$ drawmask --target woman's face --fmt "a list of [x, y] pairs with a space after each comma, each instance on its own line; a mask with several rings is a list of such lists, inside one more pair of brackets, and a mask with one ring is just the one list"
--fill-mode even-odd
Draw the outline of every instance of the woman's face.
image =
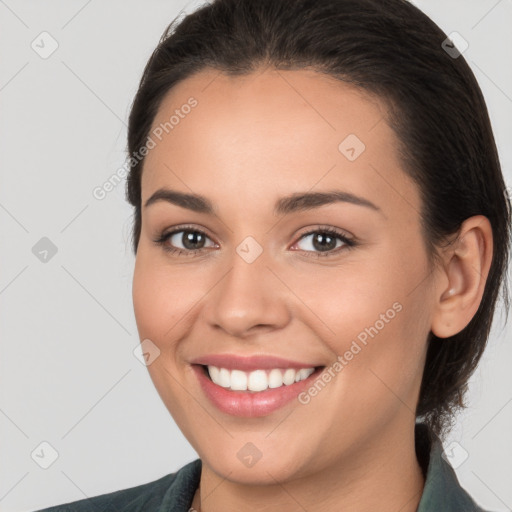
[[[150, 357], [148, 370], [159, 393], [176, 422], [204, 462], [217, 473], [239, 482], [275, 482], [324, 470], [338, 463], [365, 459], [378, 449], [392, 450], [413, 428], [433, 305], [432, 279], [420, 227], [420, 201], [418, 187], [405, 175], [398, 158], [396, 137], [386, 122], [383, 105], [363, 92], [314, 72], [265, 70], [242, 77], [231, 77], [206, 70], [178, 84], [167, 94], [154, 121], [142, 179], [142, 226], [134, 273], [133, 296], [138, 332]], [[324, 367], [303, 381], [258, 391], [231, 390], [210, 381], [197, 361], [212, 356], [277, 356], [304, 368]], [[169, 193], [146, 203], [160, 189], [200, 196], [211, 205], [211, 213], [197, 199], [178, 204]], [[259, 361], [252, 369], [284, 369], [286, 362]], [[338, 192], [338, 201], [320, 196], [292, 201], [288, 197]], [[216, 365], [232, 370], [237, 364], [229, 359]], [[231, 382], [243, 385], [244, 378], [239, 371]], [[247, 371], [251, 386], [262, 381]], [[177, 230], [160, 244], [154, 241]]]

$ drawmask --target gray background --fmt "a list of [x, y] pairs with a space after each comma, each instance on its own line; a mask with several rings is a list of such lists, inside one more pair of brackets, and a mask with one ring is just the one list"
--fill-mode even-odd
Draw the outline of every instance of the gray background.
[[[21, 512], [138, 485], [170, 473], [197, 457], [161, 402], [144, 367], [132, 352], [139, 342], [130, 298], [133, 261], [129, 240], [131, 211], [124, 199], [124, 182], [100, 201], [91, 194], [123, 164], [127, 115], [144, 65], [165, 27], [180, 11], [191, 12], [199, 2], [169, 1], [32, 1], [0, 0], [0, 100], [1, 104], [0, 273], [0, 437], [2, 441], [0, 471], [0, 510]], [[471, 382], [469, 404], [445, 445], [461, 483], [482, 506], [497, 511], [512, 510], [512, 416], [511, 329], [500, 316], [495, 323], [490, 344]], [[487, 100], [507, 181], [511, 185], [512, 81], [512, 1], [424, 0], [415, 2], [448, 33], [458, 31], [470, 45], [464, 54], [473, 69]], [[45, 236], [58, 250], [43, 263], [31, 250]], [[52, 40], [39, 34], [46, 30], [58, 44], [57, 50], [45, 60], [31, 47], [32, 41], [47, 52]], [[46, 441], [58, 452], [58, 459], [46, 470], [38, 465], [50, 462], [51, 450], [40, 443]]]

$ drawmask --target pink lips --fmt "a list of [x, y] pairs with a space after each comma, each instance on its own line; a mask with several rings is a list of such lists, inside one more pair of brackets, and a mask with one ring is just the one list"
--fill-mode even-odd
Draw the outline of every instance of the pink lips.
[[244, 371], [250, 371], [261, 369], [282, 368], [280, 369], [292, 368], [296, 369], [317, 367], [319, 365], [288, 360], [272, 356], [259, 356], [245, 357], [219, 354], [197, 358], [192, 361], [194, 371], [199, 381], [200, 387], [208, 399], [221, 411], [227, 414], [243, 417], [259, 417], [268, 415], [292, 401], [305, 389], [309, 387], [324, 367], [319, 368], [306, 379], [292, 384], [257, 392], [247, 391], [234, 391], [215, 384], [207, 374], [206, 364], [231, 369], [238, 369]]
[[265, 369], [280, 368], [284, 369], [289, 368], [299, 369], [304, 368], [310, 368], [320, 366], [320, 364], [308, 362], [300, 362], [286, 359], [275, 356], [265, 356], [261, 355], [251, 356], [242, 356], [231, 354], [216, 354], [195, 358], [189, 362], [193, 364], [210, 365], [225, 368], [231, 370], [236, 369], [244, 371], [251, 371], [259, 369]]

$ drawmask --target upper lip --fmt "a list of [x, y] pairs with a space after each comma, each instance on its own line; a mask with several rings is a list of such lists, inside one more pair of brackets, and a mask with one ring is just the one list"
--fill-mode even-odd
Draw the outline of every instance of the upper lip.
[[211, 365], [232, 370], [233, 369], [245, 371], [251, 371], [259, 369], [288, 368], [300, 369], [303, 368], [315, 368], [320, 365], [309, 363], [304, 363], [275, 356], [261, 355], [247, 356], [243, 356], [232, 354], [213, 354], [199, 357], [191, 360], [191, 364]]

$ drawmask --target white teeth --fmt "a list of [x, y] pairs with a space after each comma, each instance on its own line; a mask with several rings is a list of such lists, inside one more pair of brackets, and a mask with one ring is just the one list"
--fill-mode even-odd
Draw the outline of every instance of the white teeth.
[[268, 379], [265, 370], [256, 370], [248, 373], [248, 378], [247, 389], [251, 391], [262, 391], [268, 388]]
[[295, 377], [297, 372], [293, 369], [286, 369], [283, 376], [283, 382], [284, 384], [289, 385], [295, 382]]
[[281, 370], [277, 369], [273, 369], [269, 372], [268, 379], [268, 384], [269, 388], [275, 388], [279, 387], [283, 385], [283, 379]]
[[227, 369], [221, 368], [219, 371], [218, 380], [218, 384], [222, 386], [223, 387], [229, 387], [230, 385], [230, 373]]
[[214, 382], [218, 383], [219, 381], [219, 368], [215, 366], [208, 366], [208, 370], [210, 377]]
[[314, 367], [297, 370], [289, 368], [284, 370], [278, 369], [265, 370], [261, 369], [249, 372], [245, 372], [240, 370], [229, 370], [225, 368], [220, 368], [212, 365], [208, 365], [208, 371], [212, 381], [217, 384], [223, 387], [238, 391], [244, 391], [248, 390], [254, 392], [263, 391], [269, 388], [276, 388], [285, 385], [289, 385], [307, 378], [315, 371]]
[[230, 378], [230, 386], [232, 390], [247, 390], [248, 377], [245, 372], [238, 370], [232, 370]]

